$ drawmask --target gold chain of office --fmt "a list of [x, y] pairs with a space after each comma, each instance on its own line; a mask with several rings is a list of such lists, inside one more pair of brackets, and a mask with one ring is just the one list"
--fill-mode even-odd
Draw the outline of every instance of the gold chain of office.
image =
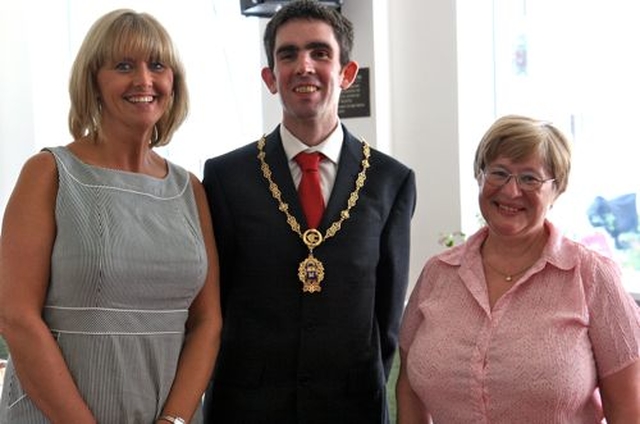
[[354, 191], [349, 196], [346, 208], [340, 212], [340, 218], [331, 224], [324, 236], [315, 228], [307, 229], [303, 234], [300, 224], [289, 211], [289, 205], [283, 201], [279, 186], [273, 181], [271, 169], [265, 160], [266, 155], [264, 151], [266, 140], [264, 134], [257, 144], [258, 152], [258, 158], [261, 164], [262, 174], [269, 184], [269, 189], [272, 196], [278, 203], [278, 209], [283, 212], [290, 227], [302, 240], [309, 250], [309, 256], [301, 262], [298, 269], [298, 276], [303, 285], [303, 292], [313, 293], [322, 291], [320, 284], [324, 278], [324, 264], [313, 255], [313, 249], [328, 239], [335, 236], [341, 228], [343, 223], [350, 217], [350, 211], [356, 204], [359, 198], [359, 192], [365, 183], [367, 171], [369, 167], [370, 147], [366, 141], [362, 140], [363, 159], [361, 163], [362, 168], [356, 179]]

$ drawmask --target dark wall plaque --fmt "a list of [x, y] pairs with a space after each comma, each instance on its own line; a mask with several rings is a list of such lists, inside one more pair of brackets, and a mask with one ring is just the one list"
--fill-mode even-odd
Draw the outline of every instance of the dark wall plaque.
[[339, 118], [364, 117], [368, 117], [371, 115], [370, 108], [370, 89], [369, 68], [361, 68], [359, 71], [355, 81], [349, 88], [341, 93], [338, 109]]

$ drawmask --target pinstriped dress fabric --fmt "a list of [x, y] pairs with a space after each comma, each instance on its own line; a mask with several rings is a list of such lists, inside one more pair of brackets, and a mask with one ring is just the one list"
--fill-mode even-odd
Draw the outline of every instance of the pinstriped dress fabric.
[[[169, 175], [161, 179], [138, 174], [95, 167], [83, 163], [65, 147], [46, 149], [54, 154], [58, 168], [59, 182], [56, 209], [57, 234], [52, 255], [51, 276], [43, 316], [57, 341], [79, 390], [100, 424], [153, 423], [161, 410], [172, 384], [184, 337], [184, 328], [189, 306], [204, 283], [207, 267], [207, 259], [189, 174], [183, 169], [169, 162]], [[0, 406], [0, 424], [49, 423], [23, 391], [10, 359], [8, 366]], [[200, 424], [202, 417], [199, 410], [191, 422]]]

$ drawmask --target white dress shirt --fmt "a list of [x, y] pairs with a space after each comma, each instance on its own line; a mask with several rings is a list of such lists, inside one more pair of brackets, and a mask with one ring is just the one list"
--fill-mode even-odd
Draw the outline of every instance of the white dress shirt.
[[325, 156], [321, 161], [319, 167], [319, 171], [324, 201], [326, 206], [335, 182], [344, 135], [342, 127], [339, 122], [335, 130], [323, 141], [318, 145], [311, 147], [307, 146], [288, 131], [284, 125], [280, 125], [280, 134], [285, 152], [287, 157], [289, 166], [296, 188], [300, 183], [302, 172], [294, 157], [301, 152], [320, 152]]

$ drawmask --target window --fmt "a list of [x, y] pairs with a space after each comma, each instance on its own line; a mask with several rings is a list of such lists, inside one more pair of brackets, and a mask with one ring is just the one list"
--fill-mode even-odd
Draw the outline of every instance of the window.
[[568, 191], [560, 197], [549, 216], [567, 235], [615, 259], [622, 266], [625, 286], [634, 294], [640, 294], [640, 234], [638, 224], [638, 204], [640, 200], [640, 159], [637, 154], [637, 100], [640, 94], [640, 61], [635, 59], [640, 30], [636, 23], [640, 6], [635, 1], [616, 0], [609, 2], [585, 2], [578, 0], [493, 0], [493, 39], [496, 116], [512, 113], [520, 113], [555, 122], [573, 141], [574, 157]]

